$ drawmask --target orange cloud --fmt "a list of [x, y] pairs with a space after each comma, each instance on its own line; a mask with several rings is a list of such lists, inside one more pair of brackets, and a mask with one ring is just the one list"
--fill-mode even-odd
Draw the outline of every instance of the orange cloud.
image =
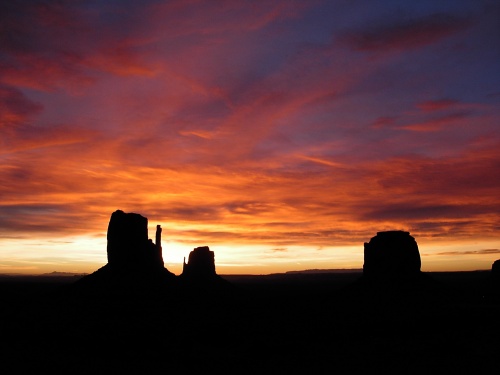
[[448, 252], [442, 252], [434, 254], [432, 255], [451, 255], [455, 256], [470, 255], [485, 255], [496, 254], [500, 254], [500, 249], [482, 249], [480, 250], [464, 251], [458, 252], [460, 251]]

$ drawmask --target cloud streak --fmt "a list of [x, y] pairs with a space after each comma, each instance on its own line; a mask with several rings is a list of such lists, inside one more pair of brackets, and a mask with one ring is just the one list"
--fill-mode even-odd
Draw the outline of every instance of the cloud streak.
[[342, 36], [341, 40], [347, 44], [353, 49], [361, 51], [377, 51], [406, 50], [418, 48], [434, 43], [442, 39], [467, 29], [473, 24], [473, 17], [459, 17], [451, 14], [439, 13], [435, 13], [418, 18], [412, 18], [405, 20], [399, 20], [395, 23], [369, 27], [361, 30], [349, 32]]
[[454, 256], [471, 255], [493, 255], [500, 254], [500, 250], [498, 249], [480, 249], [482, 250], [464, 251], [442, 252], [434, 254], [440, 256], [444, 255], [448, 256], [450, 255]]

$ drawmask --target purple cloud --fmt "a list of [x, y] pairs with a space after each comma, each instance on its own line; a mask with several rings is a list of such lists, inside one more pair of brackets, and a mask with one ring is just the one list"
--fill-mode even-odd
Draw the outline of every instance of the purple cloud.
[[405, 50], [419, 48], [436, 42], [444, 38], [466, 29], [472, 25], [473, 21], [472, 17], [458, 17], [450, 14], [436, 13], [431, 15], [419, 18], [414, 18], [389, 24], [369, 27], [360, 30], [347, 32], [339, 38], [340, 40], [348, 45], [353, 49], [361, 51], [376, 51]]

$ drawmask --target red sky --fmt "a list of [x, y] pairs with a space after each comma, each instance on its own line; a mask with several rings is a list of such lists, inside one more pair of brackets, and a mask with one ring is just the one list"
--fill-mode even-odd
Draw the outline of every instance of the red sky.
[[410, 231], [419, 244], [423, 270], [455, 270], [488, 269], [500, 255], [500, 9], [496, 1], [423, 1], [415, 2], [367, 1], [282, 1], [11, 1], [0, 4], [0, 273], [91, 272], [106, 263], [106, 229], [112, 211], [137, 212], [149, 218], [151, 239], [157, 223], [163, 226], [165, 263], [170, 270], [179, 274], [183, 258], [196, 246], [208, 245], [215, 252], [218, 273], [267, 273], [310, 268], [362, 268], [364, 244], [380, 230], [401, 229]]

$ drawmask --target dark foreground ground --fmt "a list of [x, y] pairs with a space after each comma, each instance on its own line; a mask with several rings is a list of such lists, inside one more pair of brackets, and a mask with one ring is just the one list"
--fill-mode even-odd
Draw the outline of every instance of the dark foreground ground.
[[271, 373], [279, 374], [296, 373], [312, 374], [383, 373], [500, 374], [500, 293], [490, 286], [489, 272], [427, 273], [432, 282], [421, 288], [401, 284], [384, 287], [373, 287], [359, 282], [360, 274], [304, 274], [259, 276], [224, 276], [235, 288], [232, 292], [188, 291], [167, 290], [148, 294], [130, 292], [117, 295], [80, 296], [72, 295], [71, 286], [76, 277], [0, 277], [0, 373], [57, 374], [135, 373], [146, 374], [211, 373], [248, 374]]

